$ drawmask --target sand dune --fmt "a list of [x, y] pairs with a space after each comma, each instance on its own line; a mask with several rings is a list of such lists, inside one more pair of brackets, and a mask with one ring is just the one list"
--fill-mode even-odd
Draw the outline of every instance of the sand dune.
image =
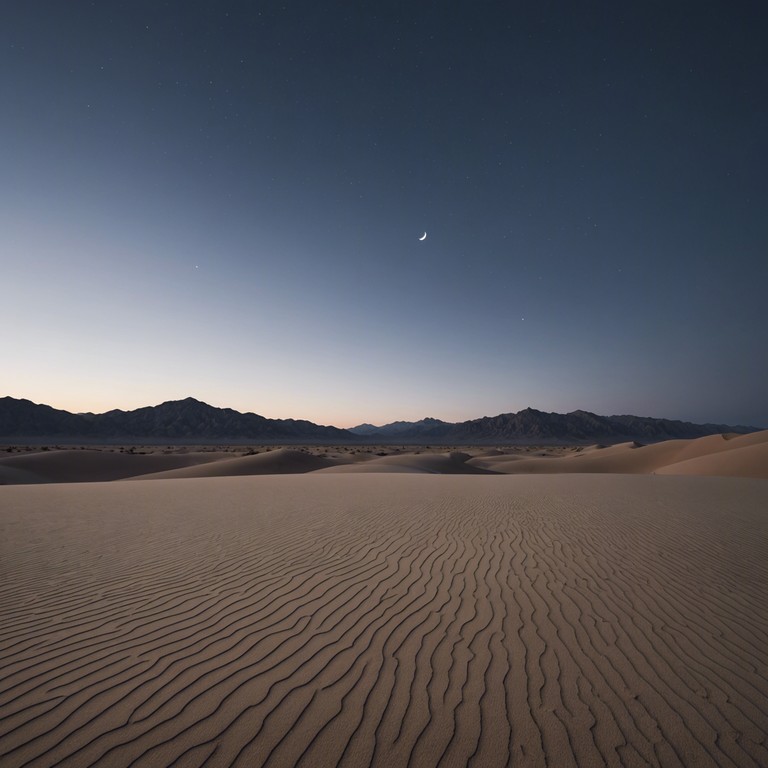
[[0, 485], [11, 484], [26, 484], [51, 482], [44, 477], [36, 473], [29, 470], [13, 466], [6, 466], [0, 463]]
[[336, 466], [340, 460], [316, 456], [300, 450], [278, 449], [257, 454], [234, 458], [229, 457], [213, 463], [191, 466], [143, 475], [141, 479], [157, 479], [214, 477], [271, 474], [290, 474], [310, 472]]
[[532, 458], [516, 456], [502, 456], [489, 459], [474, 459], [471, 463], [501, 472], [520, 474], [588, 473], [647, 474], [670, 461], [674, 461], [679, 453], [689, 441], [670, 441], [649, 446], [639, 446], [635, 443], [625, 443], [597, 450], [574, 453], [567, 456], [556, 456]]
[[644, 476], [307, 475], [0, 487], [0, 563], [0, 763], [4, 767], [167, 766], [502, 766], [768, 766], [768, 607], [768, 484], [761, 480]]
[[674, 462], [666, 463], [655, 470], [660, 474], [674, 474], [768, 478], [768, 430], [744, 435], [736, 435], [712, 436], [693, 441], [687, 447], [676, 454]]
[[[633, 443], [625, 443], [599, 449], [594, 448], [565, 456], [530, 458], [519, 455], [506, 455], [470, 459], [470, 464], [499, 472], [514, 474], [593, 473], [644, 474], [659, 472], [670, 474], [697, 474], [754, 477], [766, 477], [768, 473], [768, 430], [748, 435], [733, 437], [714, 435], [692, 440], [674, 440], [643, 446]], [[706, 457], [722, 458], [700, 461]], [[750, 453], [740, 451], [750, 448]], [[687, 461], [698, 462], [688, 465]]]
[[762, 431], [741, 435], [726, 435], [725, 439], [729, 441], [732, 447], [742, 447], [752, 445], [768, 443], [768, 430], [762, 430]]
[[382, 464], [375, 460], [358, 464], [352, 463], [343, 465], [339, 465], [325, 469], [319, 470], [317, 474], [436, 474], [419, 467], [414, 466], [391, 464]]
[[663, 474], [696, 475], [742, 477], [760, 477], [768, 479], [768, 443], [756, 443], [681, 461], [659, 468], [656, 473]]
[[227, 454], [211, 452], [165, 454], [160, 452], [137, 454], [106, 450], [80, 450], [62, 449], [35, 453], [14, 455], [0, 459], [0, 481], [5, 477], [12, 477], [12, 473], [20, 470], [28, 478], [23, 482], [95, 482], [122, 479], [139, 475], [214, 461]]
[[[0, 457], [0, 484], [63, 482], [86, 482], [128, 479], [161, 479], [320, 472], [331, 474], [388, 473], [467, 474], [557, 474], [561, 473], [676, 474], [699, 474], [764, 478], [768, 472], [768, 434], [767, 430], [747, 435], [715, 435], [693, 440], [673, 440], [644, 446], [631, 442], [610, 446], [568, 446], [488, 448], [477, 447], [460, 450], [410, 449], [382, 446], [377, 448], [308, 446], [300, 448], [261, 449], [257, 452], [235, 446], [227, 450], [178, 452], [172, 454], [147, 447], [145, 455], [111, 450], [58, 450]], [[720, 459], [697, 460], [720, 455]]]
[[376, 458], [365, 462], [335, 467], [323, 471], [337, 473], [396, 472], [413, 472], [437, 474], [489, 474], [492, 470], [466, 463], [473, 457], [467, 453], [455, 451], [446, 453], [409, 453]]

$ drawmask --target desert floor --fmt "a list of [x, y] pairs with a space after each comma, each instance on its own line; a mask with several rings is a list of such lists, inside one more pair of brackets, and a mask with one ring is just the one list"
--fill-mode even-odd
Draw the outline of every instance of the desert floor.
[[[306, 474], [74, 483], [52, 482], [73, 452], [12, 454], [48, 464], [10, 467], [19, 484], [0, 487], [0, 765], [12, 766], [465, 766], [767, 766], [768, 756], [768, 482], [751, 478], [652, 475], [647, 472], [702, 457], [700, 450], [639, 474], [498, 474], [498, 463], [591, 461], [590, 455], [643, 451], [629, 446], [554, 456], [415, 454], [393, 471], [402, 454], [371, 458], [385, 469], [352, 474], [331, 457], [269, 452], [282, 461], [317, 465]], [[158, 469], [147, 460], [142, 470], [168, 473], [225, 463], [257, 461], [263, 453]], [[478, 474], [450, 473], [451, 465], [471, 462]]]

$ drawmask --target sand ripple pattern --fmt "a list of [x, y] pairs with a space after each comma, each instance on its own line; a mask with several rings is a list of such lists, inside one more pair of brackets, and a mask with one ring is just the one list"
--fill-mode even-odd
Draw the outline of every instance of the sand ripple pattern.
[[592, 476], [315, 476], [311, 475], [0, 488], [3, 570], [0, 588], [0, 765], [13, 766], [207, 766], [637, 766], [768, 766], [768, 485], [764, 481], [708, 478]]

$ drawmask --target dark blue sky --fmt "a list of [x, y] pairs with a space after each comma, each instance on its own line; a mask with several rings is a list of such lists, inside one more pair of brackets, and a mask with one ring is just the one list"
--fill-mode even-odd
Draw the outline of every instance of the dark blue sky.
[[0, 31], [1, 263], [0, 297], [6, 312], [6, 393], [78, 411], [137, 407], [187, 395], [272, 417], [300, 417], [341, 426], [429, 415], [455, 421], [533, 406], [548, 411], [586, 410], [768, 426], [768, 212], [766, 15], [760, 3], [384, 3], [359, 8], [350, 3], [120, 2], [19, 2], [6, 10]]

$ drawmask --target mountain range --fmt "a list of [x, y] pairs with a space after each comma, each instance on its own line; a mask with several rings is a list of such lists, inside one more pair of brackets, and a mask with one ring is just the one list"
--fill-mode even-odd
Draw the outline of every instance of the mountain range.
[[750, 433], [760, 428], [719, 424], [695, 424], [682, 421], [625, 415], [605, 417], [581, 410], [563, 414], [544, 412], [529, 408], [517, 412], [453, 423], [429, 417], [416, 422], [398, 421], [381, 426], [362, 424], [349, 429], [318, 425], [306, 420], [270, 419], [254, 413], [241, 413], [232, 409], [214, 407], [190, 397], [130, 411], [112, 410], [102, 414], [84, 413], [75, 414], [23, 399], [0, 397], [0, 440], [20, 439], [28, 441], [34, 438], [67, 442], [83, 441], [209, 442], [322, 443], [434, 443], [438, 444], [622, 442], [628, 440], [647, 442], [678, 438], [694, 438], [717, 433]]
[[361, 437], [382, 439], [391, 438], [400, 441], [466, 442], [532, 441], [542, 443], [567, 441], [571, 442], [640, 440], [648, 442], [678, 438], [692, 438], [727, 432], [746, 433], [757, 431], [758, 428], [717, 424], [700, 425], [682, 421], [626, 415], [605, 417], [581, 409], [565, 414], [542, 412], [529, 407], [518, 412], [480, 418], [458, 423], [450, 423], [431, 418], [412, 423], [399, 421], [379, 427], [363, 424], [349, 430]]
[[102, 414], [85, 413], [75, 414], [26, 400], [7, 397], [0, 399], [0, 437], [38, 437], [92, 440], [146, 439], [153, 441], [201, 441], [220, 440], [282, 442], [326, 442], [349, 441], [350, 432], [331, 426], [321, 426], [305, 420], [281, 419], [269, 419], [253, 413], [241, 413], [232, 409], [214, 407], [190, 397], [130, 411], [112, 410]]

